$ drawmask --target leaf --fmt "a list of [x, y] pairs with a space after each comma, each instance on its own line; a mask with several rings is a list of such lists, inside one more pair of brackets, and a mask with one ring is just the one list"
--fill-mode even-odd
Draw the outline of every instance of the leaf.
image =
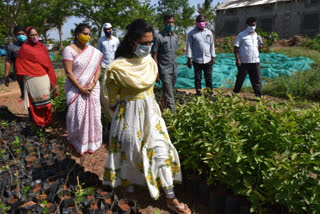
[[155, 214], [161, 214], [161, 212], [156, 209], [154, 210]]

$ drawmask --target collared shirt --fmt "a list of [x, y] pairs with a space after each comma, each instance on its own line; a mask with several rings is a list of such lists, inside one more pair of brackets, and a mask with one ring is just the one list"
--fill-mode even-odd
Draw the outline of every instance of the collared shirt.
[[158, 54], [157, 59], [160, 73], [165, 73], [163, 72], [170, 74], [177, 72], [176, 55], [176, 51], [178, 48], [178, 37], [173, 31], [170, 37], [170, 35], [164, 28], [162, 31], [158, 33], [155, 37], [154, 42], [152, 49], [152, 53], [157, 52]]
[[194, 29], [189, 32], [187, 42], [187, 56], [188, 58], [192, 58], [194, 62], [201, 64], [205, 64], [211, 61], [211, 58], [216, 56], [215, 51], [213, 36], [212, 32], [206, 28], [202, 31], [195, 27]]
[[258, 63], [260, 62], [259, 55], [259, 46], [262, 45], [262, 41], [261, 37], [258, 36], [256, 32], [252, 33], [252, 34], [246, 29], [237, 35], [236, 39], [234, 43], [234, 46], [239, 48], [239, 56], [241, 63]]
[[114, 59], [115, 55], [115, 53], [120, 43], [119, 39], [117, 37], [111, 36], [111, 37], [110, 41], [106, 36], [104, 36], [100, 38], [99, 37], [97, 49], [101, 51], [103, 54], [103, 58], [101, 64], [102, 67], [106, 67], [110, 64], [111, 64]]
[[6, 61], [10, 61], [13, 65], [13, 69], [15, 73], [16, 72], [15, 67], [15, 62], [18, 55], [18, 53], [23, 43], [19, 42], [20, 41], [16, 41], [14, 42], [9, 44], [7, 48], [5, 59]]

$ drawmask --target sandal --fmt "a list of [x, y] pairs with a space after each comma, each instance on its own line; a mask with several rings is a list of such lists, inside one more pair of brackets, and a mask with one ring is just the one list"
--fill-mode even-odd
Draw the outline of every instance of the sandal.
[[[191, 214], [191, 211], [186, 204], [182, 203], [179, 203], [179, 205], [173, 206], [175, 205], [171, 205], [167, 203], [168, 208], [175, 212], [175, 213], [180, 214]], [[182, 212], [178, 210], [185, 210], [185, 212]]]

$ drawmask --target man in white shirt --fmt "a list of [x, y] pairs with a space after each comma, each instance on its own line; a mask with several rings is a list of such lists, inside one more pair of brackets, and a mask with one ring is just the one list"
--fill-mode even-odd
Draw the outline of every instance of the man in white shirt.
[[259, 51], [262, 46], [262, 40], [255, 31], [256, 27], [256, 18], [251, 17], [247, 19], [247, 27], [245, 30], [238, 34], [234, 43], [234, 54], [236, 58], [236, 64], [238, 71], [237, 77], [234, 89], [234, 93], [238, 93], [240, 92], [247, 73], [249, 73], [249, 77], [256, 97], [261, 97], [262, 93], [262, 87], [260, 70], [260, 66]]
[[101, 51], [103, 54], [103, 58], [101, 64], [102, 69], [105, 70], [106, 67], [113, 62], [115, 55], [116, 50], [118, 47], [120, 43], [119, 39], [117, 37], [113, 36], [112, 35], [112, 25], [109, 23], [105, 23], [103, 26], [103, 30], [105, 34], [106, 35], [100, 38], [99, 37], [97, 49]]
[[196, 27], [188, 33], [187, 46], [187, 53], [186, 53], [188, 60], [187, 66], [190, 68], [194, 67], [195, 79], [195, 87], [197, 95], [201, 95], [201, 87], [202, 71], [204, 71], [204, 74], [206, 86], [210, 91], [210, 92], [213, 97], [212, 74], [213, 65], [215, 62], [215, 56], [216, 56], [215, 52], [214, 41], [212, 32], [205, 27], [206, 24], [204, 15], [198, 15], [196, 19]]

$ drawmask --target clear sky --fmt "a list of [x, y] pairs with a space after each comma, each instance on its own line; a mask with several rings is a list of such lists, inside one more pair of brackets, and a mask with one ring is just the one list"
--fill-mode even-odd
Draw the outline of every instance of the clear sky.
[[[83, 20], [82, 18], [76, 17], [71, 17], [67, 19], [65, 24], [63, 25], [62, 32], [63, 32], [62, 39], [64, 40], [67, 38], [71, 37], [71, 29], [73, 29], [75, 28], [75, 24], [78, 24], [82, 22]], [[59, 39], [58, 32], [56, 29], [52, 29], [52, 30], [48, 32], [49, 36], [48, 38], [52, 38], [56, 40], [58, 40]], [[196, 6], [199, 4], [201, 4], [205, 1], [203, 0], [189, 0], [190, 4]], [[214, 6], [219, 2], [224, 2], [227, 0], [214, 0], [213, 2], [213, 6]], [[159, 0], [151, 0], [151, 3], [157, 5], [158, 1]]]

